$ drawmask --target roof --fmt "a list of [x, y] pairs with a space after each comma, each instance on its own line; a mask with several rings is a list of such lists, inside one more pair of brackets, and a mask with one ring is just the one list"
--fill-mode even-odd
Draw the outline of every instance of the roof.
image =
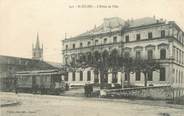
[[20, 71], [16, 72], [16, 75], [37, 75], [50, 74], [61, 74], [61, 72], [59, 70], [55, 69], [52, 69], [48, 70], [41, 70], [27, 71]]
[[[49, 64], [43, 61], [39, 60], [32, 59], [19, 57], [9, 56], [0, 55], [0, 66], [9, 65], [13, 66], [11, 67], [16, 67], [17, 72], [18, 71], [33, 70], [39, 70], [52, 69], [56, 69], [56, 68]], [[1, 68], [3, 68], [2, 66]]]
[[125, 26], [125, 21], [122, 19], [118, 17], [113, 17], [111, 18], [104, 18], [104, 20], [103, 24], [102, 24], [99, 26], [98, 26], [91, 30], [81, 34], [78, 36], [84, 36], [89, 35], [95, 33], [101, 33], [111, 30], [111, 31], [115, 29], [120, 29], [124, 24]]
[[54, 62], [46, 61], [49, 65], [53, 65], [52, 66], [60, 69], [63, 68], [64, 65], [60, 64], [62, 63]]
[[163, 19], [159, 19], [159, 20], [154, 17], [146, 17], [133, 20], [134, 19], [128, 20], [124, 20], [119, 17], [113, 17], [109, 18], [104, 18], [104, 20], [102, 24], [96, 27], [96, 26], [92, 29], [89, 31], [83, 33], [75, 37], [80, 37], [87, 36], [95, 34], [99, 34], [109, 32], [120, 31], [123, 27], [127, 27], [128, 26], [130, 28], [135, 27], [144, 26], [148, 25], [153, 24], [164, 22]]
[[158, 20], [154, 19], [156, 18], [150, 17], [145, 17], [143, 18], [137, 19], [130, 22], [130, 27], [136, 27], [145, 25], [149, 25], [152, 24], [157, 23]]

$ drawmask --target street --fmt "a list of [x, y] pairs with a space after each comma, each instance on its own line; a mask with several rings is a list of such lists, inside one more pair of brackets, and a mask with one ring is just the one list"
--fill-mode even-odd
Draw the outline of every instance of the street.
[[13, 93], [8, 93], [2, 92], [1, 91], [0, 96], [1, 101], [3, 98], [16, 100], [20, 102], [20, 104], [12, 106], [5, 107], [1, 107], [1, 116], [184, 116], [184, 106], [176, 105], [172, 105], [162, 104], [162, 102], [156, 101], [135, 100], [115, 99], [92, 98], [80, 97], [55, 96], [49, 95], [41, 95], [25, 94], [21, 93], [17, 94]]

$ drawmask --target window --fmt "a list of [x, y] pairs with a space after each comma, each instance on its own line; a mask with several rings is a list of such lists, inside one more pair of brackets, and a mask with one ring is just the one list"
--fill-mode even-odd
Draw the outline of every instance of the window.
[[136, 53], [136, 59], [140, 59], [141, 57], [141, 53], [142, 52], [138, 51]]
[[98, 43], [98, 40], [95, 40], [95, 45], [99, 44]]
[[152, 37], [152, 32], [149, 32], [148, 35], [148, 39], [151, 39]]
[[64, 78], [65, 81], [68, 81], [68, 72], [67, 72]]
[[117, 76], [117, 72], [113, 72], [112, 75], [112, 83], [117, 83], [117, 79], [118, 81]]
[[84, 44], [80, 43], [80, 47], [83, 47], [83, 45]]
[[152, 71], [150, 72], [148, 72], [148, 81], [152, 81], [153, 79], [153, 77], [152, 79], [153, 75]]
[[161, 38], [165, 37], [165, 30], [161, 30]]
[[160, 52], [160, 59], [166, 59], [166, 50], [165, 49], [161, 49]]
[[73, 49], [75, 49], [75, 44], [73, 44]]
[[88, 46], [92, 45], [91, 44], [90, 40], [89, 42], [88, 40]]
[[182, 52], [182, 65], [184, 62], [184, 52]]
[[179, 69], [178, 75], [179, 73], [178, 78], [178, 83], [180, 83], [180, 75], [181, 73]]
[[128, 75], [129, 74], [125, 73], [125, 81], [128, 81]]
[[96, 83], [100, 82], [99, 81], [98, 73], [99, 74], [98, 72], [94, 72], [94, 82]]
[[129, 36], [128, 34], [125, 38], [125, 42], [129, 42]]
[[104, 76], [104, 82], [107, 83], [108, 81], [108, 73], [105, 73]]
[[165, 81], [165, 68], [161, 68], [160, 71], [160, 81]]
[[177, 83], [178, 74], [178, 70], [176, 68], [176, 78], [175, 82]]
[[113, 43], [116, 43], [117, 41], [117, 37], [115, 37], [117, 36], [113, 37]]
[[68, 49], [68, 45], [66, 45], [66, 49]]
[[180, 49], [180, 63], [182, 63], [182, 51]]
[[136, 40], [139, 41], [141, 39], [140, 34], [137, 34], [136, 36]]
[[87, 71], [87, 81], [91, 81], [91, 71]]
[[75, 73], [76, 72], [72, 72], [72, 81], [75, 81], [76, 80]]
[[148, 58], [150, 61], [153, 57], [153, 51], [152, 50], [148, 50]]
[[136, 81], [140, 81], [141, 73], [140, 72], [136, 72]]
[[179, 64], [181, 61], [181, 50], [179, 48]]
[[84, 72], [80, 71], [80, 81], [83, 81], [83, 73]]
[[183, 75], [184, 77], [183, 73], [184, 74], [182, 70], [181, 82], [182, 84], [183, 82]]
[[176, 56], [175, 53], [175, 47], [173, 47], [172, 51], [174, 59], [175, 60], [176, 59], [175, 56]]
[[107, 42], [107, 38], [104, 38], [104, 44], [108, 43]]
[[179, 61], [178, 59], [179, 59], [178, 55], [179, 57], [178, 49], [176, 49], [176, 60]]

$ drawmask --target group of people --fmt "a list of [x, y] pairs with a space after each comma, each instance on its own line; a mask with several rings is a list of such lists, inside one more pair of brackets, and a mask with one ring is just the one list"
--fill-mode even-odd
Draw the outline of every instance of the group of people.
[[91, 84], [86, 84], [84, 87], [84, 93], [86, 97], [88, 97], [92, 96], [93, 89], [93, 85]]

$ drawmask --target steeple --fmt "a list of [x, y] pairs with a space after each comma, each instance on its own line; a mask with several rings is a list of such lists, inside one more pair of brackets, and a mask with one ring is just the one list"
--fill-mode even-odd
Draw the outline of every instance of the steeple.
[[38, 31], [37, 33], [37, 37], [35, 47], [33, 43], [32, 48], [33, 46], [32, 53], [32, 59], [41, 60], [43, 60], [43, 45], [42, 43], [42, 48], [40, 48], [39, 37]]
[[40, 49], [39, 37], [39, 33], [37, 31], [37, 37], [36, 44], [35, 48], [38, 49]]

